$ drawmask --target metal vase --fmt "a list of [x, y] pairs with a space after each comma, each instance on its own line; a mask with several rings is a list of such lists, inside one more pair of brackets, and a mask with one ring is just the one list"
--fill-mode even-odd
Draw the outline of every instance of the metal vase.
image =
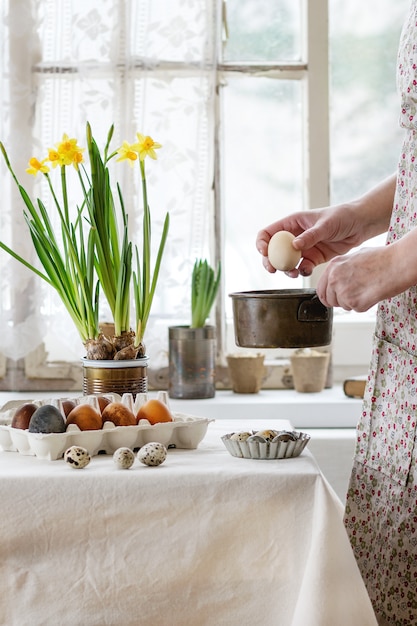
[[191, 328], [187, 326], [179, 326], [169, 327], [169, 394], [170, 398], [191, 399], [200, 399], [211, 398], [215, 396], [215, 373], [216, 339], [215, 327], [210, 325], [199, 328]]
[[83, 395], [111, 393], [116, 393], [121, 396], [125, 393], [130, 393], [135, 396], [139, 393], [147, 393], [147, 372], [148, 358], [146, 356], [138, 359], [126, 360], [96, 360], [82, 359], [83, 369]]

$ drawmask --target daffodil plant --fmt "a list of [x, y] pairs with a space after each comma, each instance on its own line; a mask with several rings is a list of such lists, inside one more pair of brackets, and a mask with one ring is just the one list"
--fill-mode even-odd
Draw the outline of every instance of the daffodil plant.
[[[60, 238], [54, 230], [47, 209], [39, 197], [34, 203], [16, 176], [3, 145], [0, 141], [0, 149], [24, 202], [24, 215], [35, 250], [43, 270], [30, 263], [0, 240], [0, 247], [48, 283], [55, 289], [73, 320], [87, 351], [87, 359], [125, 359], [144, 355], [143, 339], [158, 279], [160, 267], [169, 227], [169, 214], [166, 215], [153, 272], [151, 266], [151, 217], [148, 203], [145, 170], [145, 157], [157, 158], [155, 150], [162, 146], [137, 132], [137, 142], [132, 144], [126, 142], [117, 150], [109, 152], [114, 126], [109, 131], [103, 157], [87, 123], [87, 142], [90, 167], [88, 172], [84, 157], [84, 149], [79, 146], [77, 140], [64, 135], [44, 159], [30, 158], [27, 173], [33, 175], [42, 174], [47, 181], [54, 206], [59, 216]], [[117, 161], [127, 160], [132, 166], [139, 161], [143, 204], [142, 252], [140, 256], [138, 245], [128, 238], [128, 216], [120, 188], [117, 184], [117, 202], [113, 194], [107, 162], [117, 156]], [[82, 205], [71, 211], [68, 195], [67, 170], [70, 166], [75, 167], [83, 193]], [[115, 329], [114, 337], [106, 337], [101, 333], [99, 321], [99, 308], [100, 292], [104, 295], [112, 315]], [[60, 193], [56, 192], [51, 181], [50, 170], [60, 167]], [[133, 290], [135, 305], [135, 329], [130, 328], [130, 308], [131, 290]], [[136, 271], [132, 267], [133, 254], [136, 262]]]

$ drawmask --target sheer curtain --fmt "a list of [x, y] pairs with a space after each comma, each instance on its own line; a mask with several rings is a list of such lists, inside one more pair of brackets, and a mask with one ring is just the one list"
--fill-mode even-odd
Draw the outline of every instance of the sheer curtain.
[[[216, 0], [105, 0], [92, 0], [10, 0], [1, 3], [1, 56], [0, 95], [2, 107], [0, 135], [18, 177], [24, 187], [45, 200], [55, 223], [56, 217], [44, 182], [24, 173], [30, 156], [40, 158], [66, 133], [85, 147], [85, 122], [90, 121], [97, 142], [104, 147], [109, 126], [115, 123], [114, 148], [119, 147], [125, 139], [133, 143], [137, 131], [150, 135], [164, 147], [158, 152], [158, 160], [147, 165], [148, 194], [152, 217], [152, 234], [156, 249], [166, 211], [170, 211], [171, 225], [159, 282], [145, 341], [154, 366], [166, 362], [167, 328], [171, 323], [190, 323], [190, 279], [195, 257], [210, 256], [213, 215], [213, 102], [216, 85], [216, 36], [219, 13]], [[83, 355], [83, 348], [75, 329], [62, 304], [49, 286], [0, 249], [0, 320], [2, 327], [0, 352], [13, 359], [21, 358], [44, 342], [51, 358], [74, 360]], [[0, 212], [0, 239], [26, 259], [37, 264], [22, 213], [23, 203], [2, 160], [0, 166], [2, 202]], [[142, 210], [138, 170], [134, 174], [123, 164], [114, 164], [114, 180], [121, 182], [132, 232], [139, 243]], [[75, 210], [78, 192], [75, 188], [69, 193]]]

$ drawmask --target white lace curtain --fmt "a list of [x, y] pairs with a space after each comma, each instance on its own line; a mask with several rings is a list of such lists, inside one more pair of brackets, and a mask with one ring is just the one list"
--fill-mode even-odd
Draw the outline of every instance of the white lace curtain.
[[[212, 114], [215, 83], [216, 0], [95, 0], [4, 0], [1, 4], [2, 17], [0, 26], [1, 56], [0, 95], [1, 101], [0, 136], [19, 179], [26, 189], [46, 200], [53, 222], [56, 217], [44, 184], [25, 173], [30, 156], [40, 157], [66, 133], [85, 146], [85, 127], [88, 120], [99, 145], [103, 146], [111, 123], [115, 124], [114, 148], [120, 146], [124, 138], [133, 143], [137, 131], [150, 135], [163, 146], [156, 161], [147, 166], [149, 202], [152, 214], [155, 248], [159, 238], [165, 211], [171, 212], [171, 226], [156, 297], [145, 341], [154, 366], [166, 356], [168, 326], [173, 323], [188, 323], [190, 316], [190, 277], [195, 258], [209, 255], [212, 229], [213, 135], [214, 122]], [[75, 329], [59, 299], [48, 285], [0, 249], [1, 325], [0, 352], [13, 359], [21, 358], [44, 342], [53, 358], [74, 360], [83, 354], [83, 348]], [[2, 160], [1, 169], [0, 239], [30, 262], [37, 264], [22, 213], [22, 201]], [[130, 169], [117, 163], [117, 180], [121, 183], [133, 234], [140, 236], [141, 209], [138, 172], [132, 177]]]

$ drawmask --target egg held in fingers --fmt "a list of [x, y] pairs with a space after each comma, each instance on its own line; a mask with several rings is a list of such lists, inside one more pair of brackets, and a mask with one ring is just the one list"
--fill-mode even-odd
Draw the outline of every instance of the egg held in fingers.
[[301, 251], [297, 250], [293, 247], [292, 243], [295, 238], [293, 234], [287, 231], [279, 231], [272, 236], [268, 245], [268, 258], [270, 263], [276, 270], [283, 271], [289, 271], [295, 268], [301, 259]]

